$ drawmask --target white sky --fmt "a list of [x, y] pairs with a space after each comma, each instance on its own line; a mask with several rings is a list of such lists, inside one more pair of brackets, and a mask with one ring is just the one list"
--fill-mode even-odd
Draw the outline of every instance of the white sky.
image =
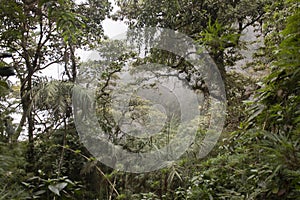
[[119, 21], [114, 21], [111, 19], [105, 19], [103, 22], [103, 26], [105, 34], [106, 35], [110, 37], [108, 38], [111, 38], [122, 33], [126, 32], [127, 30], [127, 25], [123, 23], [125, 22]]
[[[127, 30], [127, 26], [124, 22], [120, 21], [114, 21], [110, 19], [105, 19], [102, 24], [104, 29], [105, 34], [111, 38], [115, 36], [125, 32]], [[114, 0], [108, 0], [110, 1], [112, 6], [113, 6], [113, 10], [112, 13], [115, 13], [118, 9], [119, 11], [119, 7], [115, 5]]]

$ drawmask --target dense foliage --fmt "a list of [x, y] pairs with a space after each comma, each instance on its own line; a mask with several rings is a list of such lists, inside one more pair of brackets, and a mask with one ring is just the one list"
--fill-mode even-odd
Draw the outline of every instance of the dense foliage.
[[[17, 82], [4, 76], [0, 78], [0, 199], [150, 199], [196, 199], [296, 199], [300, 197], [300, 48], [300, 8], [297, 0], [281, 0], [271, 1], [249, 0], [219, 1], [201, 0], [147, 1], [115, 0], [121, 10], [110, 16], [111, 5], [108, 1], [96, 0], [78, 1], [49, 0], [0, 0], [0, 50], [14, 53], [12, 61], [1, 59], [0, 68], [7, 66], [15, 67]], [[162, 146], [175, 134], [172, 128], [165, 128], [154, 138], [138, 139], [123, 136], [113, 118], [110, 94], [118, 78], [117, 73], [128, 63], [136, 70], [146, 70], [137, 68], [139, 64], [154, 63], [167, 64], [175, 69], [184, 73], [184, 77], [196, 76], [188, 63], [168, 52], [154, 50], [142, 58], [114, 41], [110, 41], [103, 35], [102, 22], [106, 17], [124, 20], [131, 28], [148, 26], [167, 28], [179, 31], [194, 39], [199, 44], [205, 46], [220, 71], [226, 85], [227, 103], [227, 118], [223, 133], [217, 145], [207, 157], [200, 159], [196, 156], [197, 144], [202, 138], [208, 125], [206, 116], [202, 119], [195, 143], [191, 147], [179, 160], [158, 171], [137, 174], [118, 171], [108, 167], [96, 160], [83, 145], [76, 130], [72, 113], [72, 93], [75, 80], [82, 65], [88, 66], [92, 72], [100, 63], [103, 67], [101, 78], [98, 84], [97, 113], [101, 127], [106, 130], [113, 143], [121, 145], [128, 151], [141, 152]], [[90, 61], [83, 63], [76, 57], [75, 50], [84, 48], [96, 50], [108, 60], [117, 55], [109, 55], [110, 44], [119, 50], [117, 57], [113, 62], [105, 63]], [[249, 29], [254, 29], [261, 47], [255, 49], [250, 62], [241, 67], [237, 67], [237, 61], [242, 60], [242, 51], [251, 45], [243, 37]], [[151, 110], [147, 102], [137, 98], [132, 103], [132, 116], [160, 115]], [[43, 69], [52, 69], [53, 65], [59, 65], [64, 69], [58, 80], [42, 75]], [[176, 126], [176, 118], [171, 118], [167, 127]], [[192, 89], [199, 90], [205, 94], [207, 88], [196, 86]], [[250, 69], [250, 73], [264, 74], [255, 76], [246, 72], [243, 67]], [[171, 111], [176, 109], [176, 105], [171, 106], [166, 103]], [[78, 98], [86, 98], [88, 94], [82, 93]]]

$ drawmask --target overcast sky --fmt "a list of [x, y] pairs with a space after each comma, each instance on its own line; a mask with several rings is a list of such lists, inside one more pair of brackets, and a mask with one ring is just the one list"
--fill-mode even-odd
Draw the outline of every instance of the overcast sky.
[[[110, 37], [108, 38], [111, 38], [115, 36], [125, 32], [127, 29], [126, 23], [125, 25], [124, 22], [118, 21], [114, 21], [110, 19], [106, 19], [102, 24], [106, 35]], [[111, 3], [113, 7], [113, 9], [112, 13], [114, 13], [119, 9], [115, 4], [113, 0], [109, 0]]]

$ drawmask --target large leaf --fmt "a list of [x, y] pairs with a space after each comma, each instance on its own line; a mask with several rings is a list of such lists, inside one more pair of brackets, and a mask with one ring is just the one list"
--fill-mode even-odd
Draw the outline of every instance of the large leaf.
[[49, 185], [48, 187], [50, 191], [51, 191], [55, 194], [59, 196], [60, 196], [60, 192], [58, 188], [54, 185]]
[[64, 189], [68, 184], [67, 182], [61, 182], [63, 183], [59, 183], [55, 185], [58, 189], [60, 191]]
[[60, 191], [64, 189], [68, 184], [67, 182], [61, 182], [63, 183], [59, 183], [55, 185], [49, 185], [48, 187], [50, 191], [51, 191], [55, 194], [59, 196], [60, 196]]

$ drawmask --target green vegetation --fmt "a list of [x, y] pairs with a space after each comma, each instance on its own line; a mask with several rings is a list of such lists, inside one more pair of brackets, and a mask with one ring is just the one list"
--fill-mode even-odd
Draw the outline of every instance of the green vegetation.
[[[0, 200], [43, 199], [55, 200], [62, 199], [136, 200], [227, 199], [299, 199], [300, 195], [300, 8], [298, 0], [235, 0], [231, 1], [189, 0], [140, 0], [136, 1], [116, 0], [120, 10], [114, 14], [110, 13], [112, 9], [109, 1], [99, 0], [90, 0], [81, 2], [70, 0], [0, 0], [0, 51], [13, 52], [13, 59], [0, 59], [0, 68], [7, 66], [15, 68], [17, 82], [4, 76], [0, 78]], [[146, 63], [157, 63], [170, 66], [174, 70], [180, 72], [192, 89], [203, 94], [205, 104], [202, 108], [205, 112], [210, 102], [205, 85], [193, 85], [191, 80], [198, 76], [190, 64], [172, 53], [154, 49], [142, 58], [117, 41], [109, 41], [104, 35], [101, 22], [108, 16], [114, 19], [124, 20], [130, 28], [143, 27], [158, 27], [172, 29], [186, 34], [199, 44], [204, 46], [218, 67], [225, 84], [227, 99], [227, 116], [223, 132], [217, 144], [207, 157], [200, 159], [196, 156], [199, 148], [198, 142], [202, 140], [208, 127], [209, 114], [201, 116], [195, 142], [180, 159], [166, 167], [156, 171], [137, 174], [119, 171], [108, 167], [95, 159], [83, 144], [75, 126], [75, 120], [72, 113], [72, 91], [76, 90], [74, 83], [80, 72], [88, 78], [90, 72], [97, 73], [99, 65], [103, 66], [96, 88], [97, 104], [95, 108], [99, 123], [112, 143], [116, 144], [131, 152], [144, 152], [163, 147], [175, 136], [178, 125], [177, 105], [170, 98], [164, 104], [174, 115], [168, 117], [162, 129], [158, 132], [152, 127], [148, 127], [149, 131], [153, 129], [156, 135], [137, 138], [127, 135], [119, 129], [115, 116], [127, 115], [133, 118], [140, 118], [139, 125], [144, 126], [147, 116], [151, 115], [158, 119], [157, 125], [163, 121], [162, 113], [152, 108], [149, 101], [137, 97], [130, 100], [130, 112], [120, 113], [112, 106], [113, 98], [111, 94], [117, 89], [122, 93], [126, 88], [117, 88], [118, 72], [127, 65], [134, 71], [143, 73], [148, 70]], [[248, 30], [253, 30], [260, 45], [254, 52], [249, 63], [236, 67], [243, 56], [243, 51], [252, 44], [243, 37]], [[97, 50], [109, 62], [91, 61], [82, 63], [75, 53], [77, 49]], [[58, 81], [42, 74], [43, 69], [51, 70], [59, 64], [64, 70]], [[83, 92], [77, 94], [79, 99], [88, 99], [90, 95]], [[88, 72], [80, 71], [83, 65], [88, 67]], [[111, 55], [109, 49], [115, 50]]]

